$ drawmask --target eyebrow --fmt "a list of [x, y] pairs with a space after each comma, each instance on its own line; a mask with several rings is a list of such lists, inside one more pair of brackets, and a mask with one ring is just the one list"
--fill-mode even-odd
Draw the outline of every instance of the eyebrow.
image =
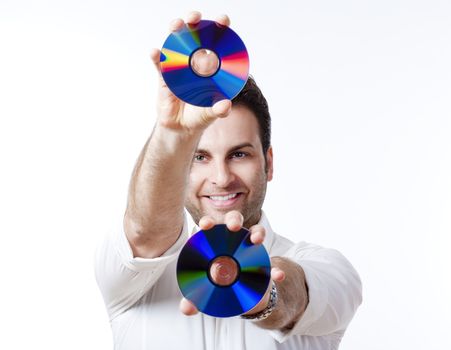
[[[247, 142], [239, 144], [235, 146], [234, 146], [227, 151], [227, 153], [230, 153], [246, 147], [255, 148], [251, 143]], [[196, 153], [203, 154], [207, 154], [211, 153], [207, 150], [200, 148], [196, 150]]]

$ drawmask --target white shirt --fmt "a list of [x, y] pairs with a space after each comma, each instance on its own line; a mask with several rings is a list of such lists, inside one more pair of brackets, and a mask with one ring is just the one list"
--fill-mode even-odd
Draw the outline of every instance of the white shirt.
[[296, 244], [273, 232], [264, 213], [260, 221], [267, 231], [264, 245], [270, 256], [281, 256], [289, 258], [298, 263], [304, 270], [309, 290], [309, 303], [302, 317], [289, 332], [263, 330], [252, 322], [238, 317], [224, 318], [216, 318], [200, 313], [194, 316], [185, 316], [178, 309], [182, 296], [176, 280], [176, 264], [178, 255], [188, 238], [188, 225], [186, 219], [181, 236], [173, 246], [160, 257], [151, 259], [133, 257], [132, 251], [123, 229], [111, 233], [98, 248], [95, 260], [96, 278], [104, 299], [113, 331], [114, 345], [116, 350], [183, 349], [210, 350], [229, 349], [238, 350], [242, 349], [257, 350], [294, 349], [316, 350], [337, 349], [345, 330], [361, 301], [361, 284], [358, 274], [351, 265], [338, 251], [303, 242]]

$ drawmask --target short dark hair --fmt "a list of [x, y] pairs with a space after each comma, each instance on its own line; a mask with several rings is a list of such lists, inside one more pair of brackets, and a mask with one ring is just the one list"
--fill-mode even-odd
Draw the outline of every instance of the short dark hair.
[[240, 105], [246, 107], [253, 112], [257, 119], [259, 126], [260, 138], [264, 155], [266, 160], [266, 155], [271, 143], [271, 119], [268, 106], [266, 99], [257, 85], [253, 77], [250, 75], [244, 87], [238, 95], [232, 100], [232, 104], [236, 106]]

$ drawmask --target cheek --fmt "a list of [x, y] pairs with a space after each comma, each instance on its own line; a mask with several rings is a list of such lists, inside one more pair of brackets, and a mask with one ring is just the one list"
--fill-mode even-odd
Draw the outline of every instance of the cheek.
[[248, 185], [254, 184], [261, 181], [262, 177], [266, 177], [264, 163], [263, 165], [259, 162], [250, 162], [245, 164], [241, 164], [234, 169], [234, 172], [239, 179], [244, 183]]
[[196, 196], [196, 195], [199, 191], [202, 184], [202, 177], [199, 171], [200, 170], [193, 167], [192, 167], [189, 175], [188, 182], [187, 190], [188, 192], [188, 196], [191, 197]]

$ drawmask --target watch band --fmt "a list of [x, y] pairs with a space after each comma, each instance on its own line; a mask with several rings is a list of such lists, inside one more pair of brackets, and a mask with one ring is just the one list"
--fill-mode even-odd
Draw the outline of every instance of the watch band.
[[256, 321], [260, 321], [265, 319], [268, 318], [274, 309], [277, 303], [278, 297], [277, 289], [275, 284], [276, 283], [272, 282], [272, 287], [270, 293], [270, 298], [267, 307], [261, 311], [256, 314], [248, 315], [241, 315], [240, 317], [243, 319], [251, 320]]

